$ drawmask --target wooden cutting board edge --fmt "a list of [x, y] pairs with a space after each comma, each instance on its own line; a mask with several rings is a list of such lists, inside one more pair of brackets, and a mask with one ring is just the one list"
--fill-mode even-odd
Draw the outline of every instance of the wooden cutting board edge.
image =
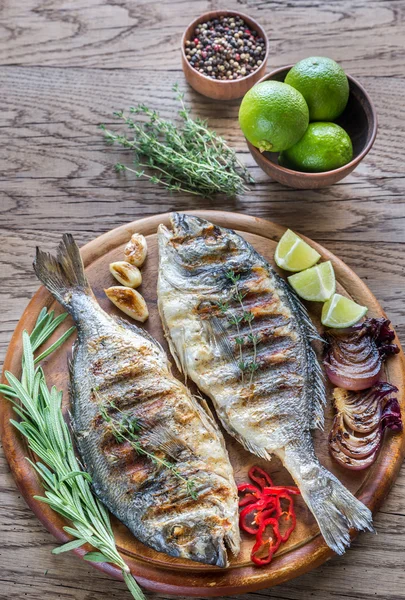
[[[188, 573], [173, 571], [169, 562], [167, 568], [157, 570], [155, 566], [131, 557], [125, 557], [133, 574], [141, 585], [151, 591], [169, 594], [195, 596], [222, 596], [258, 590], [285, 582], [315, 568], [333, 556], [333, 552], [327, 547], [320, 534], [304, 546], [274, 559], [271, 570], [257, 568], [250, 565], [240, 568], [205, 572], [201, 569]], [[46, 505], [33, 499], [33, 494], [41, 494], [42, 487], [36, 474], [24, 458], [27, 453], [25, 444], [19, 433], [10, 425], [9, 420], [14, 415], [10, 402], [0, 396], [0, 432], [5, 454], [19, 489], [30, 507], [47, 529], [61, 542], [69, 541], [69, 537], [62, 529], [66, 522]], [[389, 491], [397, 476], [405, 454], [405, 434], [388, 437], [384, 443], [384, 453], [378, 463], [378, 470], [373, 469], [357, 496], [374, 512], [378, 509]], [[81, 250], [85, 267], [102, 253], [125, 243], [135, 231], [148, 235], [155, 233], [159, 223], [169, 225], [170, 213], [143, 218], [111, 230], [85, 245]], [[287, 228], [266, 220], [241, 214], [221, 211], [197, 211], [186, 211], [211, 220], [219, 225], [256, 234], [277, 241]], [[20, 342], [23, 329], [32, 327], [42, 306], [50, 306], [54, 299], [42, 286], [29, 303], [12, 337], [4, 363], [2, 381], [5, 382], [4, 371], [10, 371], [18, 375], [21, 358]], [[372, 314], [385, 315], [380, 305], [368, 288], [354, 272], [339, 259], [320, 245], [302, 235], [325, 259], [332, 260], [338, 281], [350, 291], [350, 295], [359, 302], [366, 302]], [[387, 363], [388, 380], [396, 384], [399, 389], [398, 398], [403, 411], [405, 407], [405, 360], [402, 352]], [[110, 564], [94, 563], [96, 568], [114, 577], [122, 579], [119, 569]], [[83, 547], [73, 551], [82, 557], [90, 548]]]

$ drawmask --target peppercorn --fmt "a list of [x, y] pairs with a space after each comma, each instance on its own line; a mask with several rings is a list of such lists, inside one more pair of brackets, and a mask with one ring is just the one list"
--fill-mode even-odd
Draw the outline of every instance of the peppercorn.
[[190, 40], [185, 40], [185, 51], [186, 59], [192, 67], [207, 76], [219, 80], [235, 80], [249, 75], [262, 65], [266, 51], [264, 40], [239, 17], [221, 16], [215, 19], [199, 24], [195, 29]]

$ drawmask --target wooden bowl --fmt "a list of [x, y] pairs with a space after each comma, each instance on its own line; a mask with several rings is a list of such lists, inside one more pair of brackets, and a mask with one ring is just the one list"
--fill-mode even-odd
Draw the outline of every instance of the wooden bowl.
[[[357, 80], [347, 74], [350, 90], [348, 103], [342, 115], [335, 122], [345, 129], [350, 136], [353, 146], [353, 158], [348, 164], [336, 169], [319, 173], [309, 173], [297, 171], [283, 167], [278, 164], [278, 153], [262, 152], [247, 141], [250, 151], [257, 164], [273, 179], [287, 186], [302, 189], [315, 189], [329, 186], [341, 180], [353, 171], [371, 149], [377, 134], [377, 115], [373, 103], [365, 90]], [[293, 65], [289, 65], [275, 70], [261, 79], [259, 83], [268, 80], [284, 81], [285, 77]]]
[[[240, 98], [265, 74], [269, 51], [268, 37], [263, 29], [255, 20], [248, 16], [237, 11], [225, 10], [218, 10], [204, 13], [189, 24], [182, 37], [181, 45], [182, 63], [183, 70], [187, 81], [195, 90], [203, 95], [213, 99], [222, 100], [230, 100]], [[265, 40], [266, 48], [265, 56], [262, 63], [258, 69], [252, 73], [238, 80], [222, 81], [215, 80], [199, 72], [187, 62], [185, 51], [185, 42], [191, 39], [192, 34], [197, 25], [219, 17], [220, 16], [232, 16], [241, 18]]]

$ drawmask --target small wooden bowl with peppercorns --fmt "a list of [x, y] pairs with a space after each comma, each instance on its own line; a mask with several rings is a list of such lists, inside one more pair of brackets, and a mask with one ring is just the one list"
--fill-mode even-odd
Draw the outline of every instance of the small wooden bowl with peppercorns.
[[194, 89], [205, 96], [219, 100], [230, 100], [240, 98], [264, 75], [267, 63], [269, 50], [268, 38], [264, 30], [253, 18], [236, 11], [219, 10], [205, 13], [190, 23], [183, 35], [181, 44], [182, 62], [183, 70], [187, 81]]

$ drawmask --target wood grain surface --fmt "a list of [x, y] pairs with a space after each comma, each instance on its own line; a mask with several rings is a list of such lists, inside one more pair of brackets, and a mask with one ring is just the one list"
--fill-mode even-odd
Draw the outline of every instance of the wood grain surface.
[[[325, 55], [333, 58], [362, 83], [374, 101], [379, 119], [379, 131], [373, 150], [348, 178], [332, 187], [318, 191], [292, 190], [271, 181], [255, 166], [236, 123], [239, 101], [218, 104], [186, 88], [181, 68], [179, 46], [181, 34], [190, 21], [204, 11], [223, 8], [222, 2], [201, 0], [1, 0], [0, 5], [0, 240], [1, 313], [0, 350], [3, 359], [12, 332], [37, 285], [31, 266], [35, 246], [39, 241], [44, 248], [52, 251], [62, 232], [71, 231], [81, 244], [118, 225], [157, 212], [195, 208], [233, 210], [271, 219], [308, 235], [339, 256], [362, 277], [384, 307], [404, 342], [405, 226], [403, 151], [405, 144], [402, 109], [405, 103], [405, 2], [401, 0], [298, 0], [294, 1], [228, 0], [226, 7], [248, 13], [266, 28], [271, 44], [268, 69], [288, 64], [310, 55]], [[97, 129], [99, 122], [112, 123], [112, 112], [143, 100], [169, 117], [177, 110], [170, 87], [176, 82], [186, 89], [186, 98], [193, 111], [229, 140], [253, 171], [257, 184], [248, 195], [232, 200], [194, 198], [181, 193], [173, 197], [148, 182], [117, 177], [111, 166], [123, 153], [106, 149]], [[39, 600], [93, 600], [129, 597], [123, 584], [109, 579], [72, 556], [51, 556], [54, 541], [20, 498], [5, 460], [0, 456], [0, 598]], [[358, 599], [405, 600], [403, 563], [405, 548], [405, 476], [403, 472], [376, 518], [377, 536], [361, 535], [343, 558], [336, 558], [311, 573], [273, 589], [245, 595], [242, 600], [297, 600]], [[156, 600], [163, 600], [164, 596], [148, 595]]]

